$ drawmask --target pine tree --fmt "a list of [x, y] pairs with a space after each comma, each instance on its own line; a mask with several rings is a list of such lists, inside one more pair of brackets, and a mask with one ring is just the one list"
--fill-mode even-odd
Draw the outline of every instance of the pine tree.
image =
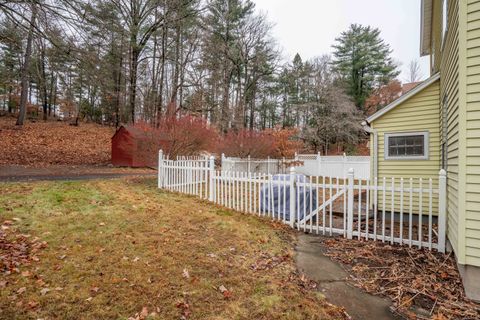
[[333, 62], [334, 69], [339, 75], [346, 88], [347, 93], [352, 97], [358, 109], [363, 111], [366, 100], [374, 88], [387, 84], [400, 74], [391, 56], [391, 51], [390, 47], [380, 36], [380, 30], [369, 26], [364, 26], [356, 24], [352, 24], [348, 30], [341, 33], [340, 37], [336, 38], [336, 44], [334, 45]]

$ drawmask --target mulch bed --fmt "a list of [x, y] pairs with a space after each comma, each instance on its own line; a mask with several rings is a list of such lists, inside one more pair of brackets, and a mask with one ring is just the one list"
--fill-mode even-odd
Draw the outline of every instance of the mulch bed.
[[392, 312], [400, 315], [406, 319], [480, 319], [480, 305], [466, 298], [461, 280], [453, 254], [444, 255], [425, 249], [418, 249], [388, 244], [375, 241], [354, 241], [341, 238], [327, 238], [323, 240], [327, 255], [344, 265], [350, 274], [353, 284], [372, 294], [386, 296], [393, 301]]

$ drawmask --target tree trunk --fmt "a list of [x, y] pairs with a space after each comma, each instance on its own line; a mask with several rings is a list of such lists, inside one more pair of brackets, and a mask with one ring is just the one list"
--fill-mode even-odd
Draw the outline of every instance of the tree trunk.
[[135, 111], [137, 83], [137, 75], [138, 63], [139, 53], [137, 49], [135, 44], [133, 48], [132, 49], [130, 77], [130, 104], [131, 120], [134, 125], [135, 122]]
[[27, 99], [28, 95], [29, 79], [29, 68], [31, 57], [32, 45], [33, 35], [33, 31], [35, 24], [36, 16], [37, 12], [37, 8], [34, 3], [31, 7], [32, 12], [30, 21], [30, 25], [28, 34], [27, 39], [27, 45], [25, 53], [24, 63], [22, 67], [21, 74], [21, 90], [20, 107], [20, 111], [17, 120], [16, 125], [23, 125], [25, 120], [26, 112]]
[[163, 24], [162, 29], [162, 39], [161, 43], [162, 43], [161, 53], [160, 72], [159, 87], [158, 91], [159, 95], [158, 100], [158, 110], [159, 108], [157, 115], [157, 128], [159, 127], [162, 115], [163, 100], [164, 98], [163, 94], [164, 88], [165, 71], [166, 51], [167, 35], [168, 29], [165, 24]]
[[45, 51], [42, 42], [41, 54], [40, 52], [41, 66], [41, 78], [43, 105], [43, 121], [47, 121], [48, 100], [47, 93], [47, 83], [45, 67]]
[[171, 117], [175, 115], [178, 101], [178, 94], [179, 82], [181, 63], [180, 59], [181, 43], [181, 28], [179, 24], [174, 28], [176, 29], [175, 40], [175, 61], [174, 72], [172, 80], [172, 89], [171, 94], [170, 101], [167, 107], [167, 117]]

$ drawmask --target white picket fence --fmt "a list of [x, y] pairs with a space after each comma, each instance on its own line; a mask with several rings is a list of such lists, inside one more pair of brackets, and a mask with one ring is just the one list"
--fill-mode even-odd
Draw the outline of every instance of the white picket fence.
[[226, 172], [233, 171], [238, 172], [265, 173], [269, 174], [284, 173], [288, 173], [289, 163], [295, 163], [297, 173], [301, 173], [310, 176], [321, 176], [325, 175], [332, 176], [346, 177], [349, 169], [354, 168], [357, 178], [366, 179], [370, 178], [370, 156], [338, 156], [322, 156], [319, 154], [295, 154], [294, 159], [254, 159], [249, 157], [245, 158], [227, 157], [222, 153], [221, 162], [222, 171]]
[[[270, 174], [244, 171], [236, 172], [216, 170], [213, 157], [201, 160], [166, 160], [160, 151], [159, 159], [158, 188], [197, 196], [225, 207], [281, 221], [299, 230], [312, 233], [327, 235], [339, 234], [349, 239], [353, 238], [386, 242], [433, 249], [445, 253], [446, 233], [446, 174], [443, 169], [439, 174], [438, 182], [431, 179], [376, 179], [372, 181], [356, 177], [354, 168], [348, 171], [347, 177], [315, 176], [308, 177], [295, 172], [295, 168], [291, 168], [289, 174]], [[438, 183], [438, 188], [433, 186]]]

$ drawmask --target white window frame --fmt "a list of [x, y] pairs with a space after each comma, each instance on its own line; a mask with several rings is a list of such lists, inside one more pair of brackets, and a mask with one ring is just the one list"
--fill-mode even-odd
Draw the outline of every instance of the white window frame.
[[[429, 160], [429, 131], [421, 131], [419, 132], [407, 132], [385, 133], [384, 136], [384, 159], [387, 160]], [[417, 136], [421, 134], [424, 138], [424, 155], [420, 156], [389, 156], [388, 151], [389, 150], [388, 145], [389, 139], [390, 137], [409, 136]]]

